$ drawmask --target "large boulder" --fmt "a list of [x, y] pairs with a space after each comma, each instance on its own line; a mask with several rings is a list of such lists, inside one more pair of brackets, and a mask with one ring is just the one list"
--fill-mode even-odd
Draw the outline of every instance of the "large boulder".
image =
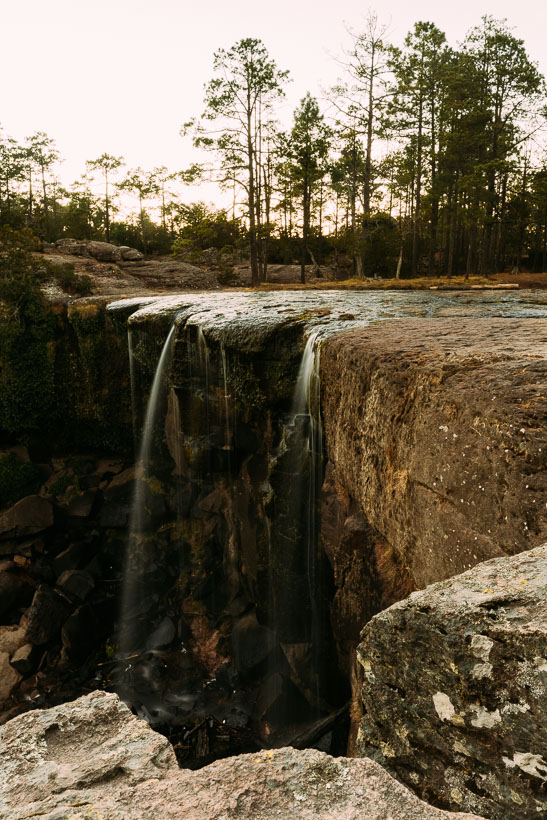
[[123, 261], [139, 261], [144, 258], [142, 253], [136, 249], [128, 246], [120, 246], [119, 248]]
[[54, 523], [54, 515], [53, 508], [49, 501], [37, 495], [31, 495], [22, 499], [10, 508], [0, 514], [0, 539], [33, 535], [46, 529]]
[[143, 254], [136, 249], [125, 246], [117, 246], [111, 243], [92, 240], [77, 240], [76, 239], [58, 239], [55, 245], [59, 253], [75, 256], [91, 257], [103, 262], [138, 261], [143, 260]]
[[137, 720], [114, 694], [94, 692], [76, 701], [43, 711], [34, 711], [14, 718], [0, 729], [0, 815], [15, 820], [37, 816], [52, 820], [69, 816], [74, 820], [92, 816], [120, 820], [136, 818], [186, 818], [190, 820], [269, 820], [274, 817], [308, 820], [386, 820], [391, 817], [400, 820], [471, 820], [472, 814], [449, 814], [424, 803], [371, 760], [334, 759], [316, 750], [277, 749], [221, 760], [197, 772], [178, 769], [173, 749], [164, 737], [152, 731], [144, 721]]
[[45, 644], [57, 636], [70, 611], [67, 601], [46, 584], [41, 584], [35, 592], [31, 605], [28, 611], [25, 632], [25, 642], [39, 646]]
[[66, 239], [60, 239], [55, 242], [57, 250], [64, 254], [76, 256], [92, 257], [101, 261], [110, 262], [117, 262], [122, 260], [122, 254], [119, 247], [110, 243], [97, 241]]
[[365, 673], [363, 700], [365, 710], [358, 741], [361, 754], [377, 756], [422, 795], [433, 795], [447, 808], [471, 811], [499, 820], [521, 820], [547, 815], [544, 786], [547, 782], [547, 544], [517, 556], [486, 561], [465, 573], [417, 592], [374, 617], [364, 628], [358, 654]]

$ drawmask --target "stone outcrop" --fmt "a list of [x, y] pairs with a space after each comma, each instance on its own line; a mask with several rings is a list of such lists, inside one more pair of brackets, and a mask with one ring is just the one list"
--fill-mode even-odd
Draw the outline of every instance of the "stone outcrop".
[[91, 257], [103, 262], [138, 261], [143, 260], [143, 254], [136, 249], [125, 246], [117, 246], [113, 244], [105, 242], [90, 240], [60, 239], [55, 244], [56, 248], [63, 254], [78, 256]]
[[332, 607], [332, 624], [341, 659], [353, 684], [352, 729], [348, 751], [352, 752], [360, 714], [361, 667], [353, 659], [362, 626], [371, 616], [418, 589], [454, 575], [490, 558], [529, 549], [547, 539], [547, 473], [545, 469], [547, 448], [547, 324], [544, 319], [446, 318], [442, 314], [463, 312], [460, 305], [440, 308], [436, 319], [399, 319], [336, 335], [321, 347], [322, 406], [328, 461], [322, 495], [321, 539], [333, 567], [336, 590]]
[[395, 774], [426, 798], [437, 800], [446, 808], [471, 811], [496, 820], [523, 820], [546, 815], [547, 805], [544, 788], [547, 781], [547, 544], [516, 556], [487, 561], [461, 575], [428, 587], [375, 616], [365, 627], [358, 653], [365, 672], [363, 699], [365, 711], [357, 743], [361, 754], [379, 756]]
[[197, 772], [178, 769], [172, 748], [164, 737], [153, 732], [144, 721], [137, 720], [115, 695], [95, 692], [77, 701], [48, 710], [32, 712], [14, 719], [0, 730], [0, 814], [8, 820], [22, 820], [29, 817], [60, 818], [107, 817], [111, 820], [128, 820], [132, 818], [187, 818], [191, 820], [270, 820], [271, 816], [304, 820], [357, 820], [366, 816], [368, 820], [383, 820], [390, 817], [400, 820], [469, 820], [476, 815], [448, 813], [425, 804], [371, 760], [334, 759], [319, 751], [299, 751], [285, 748], [221, 760]]
[[547, 539], [547, 519], [544, 514], [547, 491], [546, 455], [547, 451], [547, 321], [481, 318], [435, 319], [403, 319], [344, 334], [329, 340], [322, 350], [323, 411], [327, 452], [334, 469], [333, 482], [354, 501], [369, 526], [391, 546], [400, 569], [407, 570], [415, 589], [466, 570], [483, 560], [532, 548]]

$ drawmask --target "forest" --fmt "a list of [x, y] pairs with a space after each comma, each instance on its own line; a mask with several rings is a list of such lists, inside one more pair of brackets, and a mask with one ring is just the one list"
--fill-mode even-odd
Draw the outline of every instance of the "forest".
[[[457, 47], [448, 46], [446, 35], [431, 22], [417, 22], [400, 47], [393, 45], [376, 15], [370, 12], [362, 31], [352, 34], [350, 44], [340, 61], [340, 81], [317, 99], [307, 93], [297, 107], [287, 128], [281, 126], [278, 112], [291, 76], [278, 66], [261, 40], [247, 38], [214, 53], [213, 75], [204, 90], [203, 110], [181, 127], [181, 138], [194, 141], [197, 160], [184, 170], [127, 168], [123, 157], [105, 153], [87, 162], [82, 177], [66, 188], [59, 179], [60, 157], [54, 138], [39, 130], [21, 144], [0, 131], [0, 222], [13, 229], [28, 228], [45, 243], [61, 238], [98, 239], [135, 247], [147, 254], [185, 253], [198, 262], [202, 251], [211, 247], [250, 259], [253, 285], [266, 280], [268, 263], [300, 263], [303, 281], [305, 265], [331, 265], [349, 277], [484, 276], [503, 271], [547, 271], [547, 153], [545, 139], [547, 116], [545, 79], [528, 56], [524, 42], [515, 37], [507, 22], [484, 16]], [[214, 181], [232, 204], [225, 208], [184, 199], [185, 186]]]

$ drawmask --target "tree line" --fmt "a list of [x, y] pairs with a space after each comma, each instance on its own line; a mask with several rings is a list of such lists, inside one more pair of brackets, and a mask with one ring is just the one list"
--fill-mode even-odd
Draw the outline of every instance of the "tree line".
[[[205, 86], [203, 111], [180, 130], [212, 158], [175, 175], [162, 166], [147, 174], [140, 169], [122, 174], [123, 159], [105, 154], [87, 164], [87, 178], [101, 177], [104, 193], [97, 199], [83, 181], [64, 191], [51, 172], [58, 159], [53, 141], [40, 131], [20, 147], [7, 137], [0, 144], [0, 215], [3, 221], [20, 221], [48, 239], [58, 235], [99, 236], [151, 250], [165, 250], [175, 241], [248, 246], [253, 283], [264, 281], [271, 261], [299, 262], [303, 282], [306, 266], [332, 263], [354, 276], [487, 275], [505, 269], [547, 271], [547, 155], [543, 138], [547, 118], [545, 80], [505, 21], [484, 17], [457, 48], [448, 45], [445, 34], [431, 22], [416, 22], [400, 48], [389, 42], [387, 31], [372, 12], [342, 59], [342, 77], [321, 102], [308, 93], [294, 111], [290, 128], [281, 128], [278, 112], [290, 74], [278, 67], [261, 40], [247, 38], [214, 53], [213, 76]], [[185, 206], [172, 192], [171, 183], [212, 180], [231, 194], [232, 208], [214, 210], [197, 203]], [[139, 203], [134, 220], [113, 221], [113, 194], [130, 191]], [[153, 202], [161, 218], [155, 222], [148, 216]]]

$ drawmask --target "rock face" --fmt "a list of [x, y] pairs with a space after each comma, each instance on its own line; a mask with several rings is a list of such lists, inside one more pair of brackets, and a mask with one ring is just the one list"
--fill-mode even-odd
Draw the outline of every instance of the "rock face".
[[434, 797], [447, 808], [473, 811], [498, 820], [515, 820], [543, 816], [547, 810], [544, 788], [547, 775], [547, 544], [514, 557], [490, 560], [461, 575], [419, 591], [376, 616], [365, 627], [358, 653], [365, 672], [363, 699], [365, 710], [357, 743], [362, 755], [379, 755], [397, 775], [424, 796]]
[[361, 627], [374, 614], [423, 587], [469, 569], [480, 561], [533, 548], [547, 539], [547, 520], [543, 513], [547, 503], [547, 428], [544, 422], [547, 410], [547, 324], [544, 319], [446, 318], [441, 314], [463, 310], [456, 306], [440, 308], [435, 319], [399, 319], [336, 335], [321, 347], [322, 406], [328, 461], [322, 495], [321, 538], [334, 570], [336, 591], [332, 609], [333, 631], [353, 689], [353, 728], [349, 749], [351, 753], [360, 715], [361, 669], [353, 657]]
[[111, 820], [134, 818], [187, 818], [191, 820], [269, 820], [274, 817], [308, 820], [359, 820], [365, 816], [368, 820], [414, 820], [471, 819], [473, 815], [448, 813], [423, 803], [372, 760], [334, 759], [321, 752], [278, 749], [219, 761], [195, 773], [177, 768], [174, 752], [165, 738], [153, 732], [144, 721], [137, 720], [115, 695], [95, 692], [77, 701], [48, 710], [32, 712], [14, 719], [0, 730], [0, 813], [8, 820], [19, 820], [38, 815], [45, 818], [107, 817]]
[[403, 319], [336, 336], [322, 350], [323, 409], [327, 450], [334, 470], [334, 483], [356, 503], [366, 522], [392, 546], [398, 566], [407, 568], [414, 588], [420, 588], [470, 568], [482, 560], [535, 547], [547, 539], [547, 520], [543, 514], [547, 497], [547, 429], [544, 423], [547, 411], [547, 321], [480, 318], [435, 319]]

